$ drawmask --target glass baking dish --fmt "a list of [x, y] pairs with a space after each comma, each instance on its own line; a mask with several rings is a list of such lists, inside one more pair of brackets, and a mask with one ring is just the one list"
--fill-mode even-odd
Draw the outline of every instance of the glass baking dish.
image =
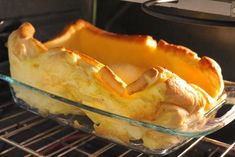
[[[108, 139], [113, 142], [118, 143], [143, 152], [151, 154], [158, 154], [165, 155], [181, 147], [193, 138], [196, 138], [207, 135], [216, 131], [233, 121], [235, 117], [235, 82], [225, 81], [225, 90], [212, 109], [205, 114], [203, 121], [196, 121], [196, 126], [186, 130], [182, 129], [170, 128], [143, 121], [140, 121], [92, 107], [81, 102], [76, 102], [53, 94], [36, 88], [14, 79], [7, 75], [0, 74], [0, 80], [8, 82], [11, 88], [11, 93], [16, 104], [25, 109], [46, 118], [50, 118], [55, 120], [64, 125], [68, 125], [86, 132], [94, 134], [100, 137]], [[53, 114], [40, 110], [32, 105], [35, 103], [47, 105], [53, 104], [56, 105], [67, 105], [79, 110], [86, 112], [86, 114], [66, 114], [68, 115], [60, 114]], [[102, 119], [104, 126], [108, 127], [118, 135], [110, 137], [110, 136], [104, 132], [98, 130], [100, 124], [96, 123], [89, 118], [87, 115]], [[121, 135], [122, 129], [132, 134], [133, 134], [131, 138], [125, 139], [125, 132]], [[225, 111], [224, 108], [228, 110]]]

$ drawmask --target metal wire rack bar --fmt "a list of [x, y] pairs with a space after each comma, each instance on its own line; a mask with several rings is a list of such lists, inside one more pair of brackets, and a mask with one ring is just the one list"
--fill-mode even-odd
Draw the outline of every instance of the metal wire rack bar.
[[43, 155], [41, 155], [38, 153], [34, 151], [33, 150], [23, 146], [19, 144], [8, 139], [1, 136], [0, 135], [0, 140], [1, 140], [16, 147], [25, 151], [35, 156], [39, 157], [43, 157]]
[[222, 157], [226, 156], [231, 149], [235, 146], [235, 141], [234, 143], [230, 145], [227, 149], [221, 156]]

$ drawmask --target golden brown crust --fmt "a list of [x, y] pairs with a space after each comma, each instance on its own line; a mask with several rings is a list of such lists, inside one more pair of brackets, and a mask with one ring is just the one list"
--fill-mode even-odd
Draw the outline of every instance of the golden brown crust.
[[26, 22], [24, 23], [20, 26], [20, 27], [18, 31], [19, 31], [19, 34], [21, 38], [27, 38], [25, 39], [32, 38], [35, 32], [35, 29], [34, 28], [30, 23]]
[[192, 87], [182, 80], [175, 78], [171, 78], [166, 81], [166, 86], [167, 86], [165, 102], [168, 103], [175, 104], [176, 106], [180, 106], [187, 110], [190, 113], [192, 113], [197, 105], [199, 105], [201, 104], [197, 102], [197, 99], [199, 99], [195, 91]]
[[84, 29], [86, 29], [90, 31], [92, 33], [98, 35], [105, 36], [108, 38], [119, 40], [119, 39], [133, 42], [141, 43], [141, 44], [145, 43], [149, 40], [153, 40], [151, 36], [147, 35], [133, 35], [119, 34], [113, 33], [100, 29], [85, 21], [81, 19], [80, 19], [72, 23], [65, 28], [62, 32], [53, 39], [48, 41], [44, 43], [47, 47], [51, 47], [54, 43], [64, 39], [65, 36], [69, 38], [69, 36], [73, 35], [77, 31]]
[[183, 46], [179, 45], [170, 44], [163, 40], [160, 40], [158, 43], [158, 47], [165, 51], [167, 53], [173, 53], [180, 56], [185, 57], [186, 57], [191, 60], [198, 60], [199, 64], [203, 70], [208, 69], [212, 71], [217, 75], [219, 81], [221, 77], [222, 79], [221, 73], [221, 69], [219, 65], [212, 59], [206, 56], [201, 57], [203, 58], [198, 57], [198, 55], [194, 52], [188, 48], [187, 48]]
[[111, 88], [119, 94], [119, 95], [124, 96], [125, 94], [125, 88], [123, 82], [120, 81], [120, 79], [118, 80], [116, 75], [106, 66], [105, 66], [101, 68], [98, 73], [100, 78], [107, 86]]
[[[222, 94], [224, 88], [223, 79], [220, 66], [217, 63], [217, 62], [210, 58], [205, 56], [201, 58], [197, 56], [197, 54], [191, 50], [183, 46], [176, 45], [167, 43], [166, 41], [162, 40], [161, 39], [158, 43], [158, 49], [159, 49], [165, 52], [163, 53], [169, 53], [173, 55], [171, 56], [176, 56], [176, 58], [180, 59], [189, 65], [191, 65], [197, 71], [191, 72], [191, 74], [196, 75], [200, 72], [203, 74], [203, 77], [197, 76], [193, 79], [190, 81], [190, 79], [186, 79], [189, 83], [193, 83], [200, 86], [202, 88], [207, 91], [210, 95], [216, 99]], [[175, 67], [170, 67], [169, 71], [170, 70], [171, 70], [177, 74], [178, 74], [177, 70], [172, 69]], [[187, 77], [191, 78], [189, 73]], [[205, 86], [205, 82], [207, 82], [207, 87]], [[191, 76], [192, 79], [195, 76]], [[185, 79], [182, 75], [181, 77]], [[184, 69], [184, 67], [181, 68]]]
[[72, 50], [66, 49], [67, 52], [71, 54], [72, 54], [76, 55], [75, 54], [79, 55], [80, 58], [87, 63], [91, 65], [99, 67], [102, 66], [104, 66], [96, 60], [85, 54], [79, 52], [75, 50]]
[[[102, 35], [102, 36], [106, 36], [107, 38], [120, 39], [125, 40], [129, 42], [129, 41], [136, 42], [142, 42], [140, 43], [146, 42], [147, 39], [152, 39], [152, 37], [148, 35], [133, 35], [119, 34], [110, 32], [100, 29], [99, 28], [94, 26], [88, 22], [85, 21], [81, 19], [78, 20], [71, 25], [71, 27], [73, 27], [80, 30], [81, 26], [95, 34]], [[70, 31], [70, 28], [68, 28], [62, 32], [66, 33], [68, 31]], [[63, 35], [63, 34], [64, 33], [60, 34]]]
[[130, 95], [143, 90], [147, 87], [154, 83], [154, 80], [155, 82], [157, 78], [159, 73], [157, 69], [156, 68], [152, 68], [146, 71], [135, 81], [129, 84], [126, 88], [129, 95]]
[[[28, 56], [34, 57], [41, 53], [44, 53], [47, 49], [42, 43], [37, 40], [33, 38], [35, 31], [34, 27], [29, 23], [27, 21], [20, 26], [18, 30], [14, 31], [10, 37], [9, 35], [7, 46], [9, 50], [10, 51], [16, 54], [17, 52], [20, 59]], [[27, 53], [29, 54], [26, 54], [26, 50], [24, 45], [27, 45], [25, 44], [30, 44], [26, 46], [32, 47], [32, 50], [29, 50]], [[10, 46], [10, 45], [14, 45], [15, 46]], [[31, 42], [28, 42], [29, 41]]]
[[202, 69], [207, 69], [205, 68], [212, 70], [210, 71], [214, 72], [216, 78], [216, 75], [219, 82], [220, 80], [222, 84], [223, 82], [222, 76], [221, 72], [221, 69], [219, 65], [218, 66], [217, 62], [210, 58], [205, 56], [204, 56], [200, 59], [199, 63], [200, 61], [199, 65], [200, 64]]
[[173, 53], [180, 56], [185, 57], [187, 57], [191, 59], [196, 59], [194, 58], [198, 59], [198, 58], [197, 54], [190, 50], [190, 49], [183, 46], [178, 45], [170, 44], [163, 40], [159, 40], [158, 45], [158, 47], [162, 49], [163, 51], [164, 49], [166, 53]]

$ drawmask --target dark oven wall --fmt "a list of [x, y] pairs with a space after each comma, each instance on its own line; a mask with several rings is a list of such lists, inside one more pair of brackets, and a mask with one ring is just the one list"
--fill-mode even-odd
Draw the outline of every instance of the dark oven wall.
[[141, 9], [140, 4], [134, 3], [125, 2], [117, 0], [103, 0], [98, 2], [98, 13], [97, 18], [99, 19], [97, 23], [99, 26], [103, 28], [113, 32], [133, 34], [147, 34], [153, 36], [156, 40], [163, 39], [171, 43], [187, 46], [188, 47], [199, 54], [200, 57], [205, 55], [213, 58], [221, 65], [224, 79], [235, 81], [235, 75], [234, 71], [235, 63], [235, 27], [211, 26], [188, 24], [182, 24], [181, 21], [175, 22], [164, 20], [159, 19], [146, 14]]
[[5, 44], [7, 40], [8, 34], [18, 27], [23, 22], [27, 21], [33, 24], [36, 29], [35, 37], [41, 41], [45, 41], [54, 36], [64, 28], [66, 24], [70, 23], [74, 21], [79, 18], [82, 18], [91, 22], [92, 18], [93, 4], [93, 0], [67, 0], [69, 1], [63, 0], [28, 0], [0, 0], [0, 62], [7, 60], [7, 56]]

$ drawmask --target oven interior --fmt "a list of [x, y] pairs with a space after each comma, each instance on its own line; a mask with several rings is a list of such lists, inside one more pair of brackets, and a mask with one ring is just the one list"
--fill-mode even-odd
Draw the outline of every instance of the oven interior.
[[[51, 0], [42, 3], [40, 0], [22, 0], [20, 3], [16, 0], [0, 0], [0, 69], [1, 73], [9, 73], [9, 65], [7, 61], [7, 49], [5, 45], [8, 35], [24, 21], [29, 21], [34, 24], [37, 29], [36, 38], [45, 41], [53, 36], [57, 33], [67, 24], [79, 18], [82, 18], [94, 23], [99, 27], [113, 32], [129, 34], [147, 34], [151, 35], [158, 40], [161, 39], [177, 44], [188, 46], [201, 55], [207, 55], [217, 60], [222, 67], [224, 78], [235, 82], [235, 77], [233, 71], [235, 54], [233, 52], [235, 44], [231, 44], [235, 39], [235, 27], [197, 25], [187, 24], [160, 19], [148, 15], [141, 10], [141, 4], [116, 0], [111, 1], [107, 0], [73, 0], [69, 1], [57, 0]], [[11, 97], [8, 85], [0, 80], [0, 156], [8, 157], [17, 156], [98, 156], [102, 157], [117, 156], [119, 157], [148, 156], [152, 155], [142, 153], [108, 141], [104, 139], [90, 135], [66, 126], [63, 126], [51, 120], [43, 118], [22, 109], [15, 105]], [[227, 126], [220, 130], [208, 136], [192, 140], [180, 149], [168, 155], [169, 157], [178, 156], [202, 157], [207, 156], [213, 157], [218, 156], [224, 156], [231, 157], [235, 155], [235, 137], [233, 132], [235, 129], [235, 123], [233, 122]], [[216, 46], [210, 46], [212, 42]]]

